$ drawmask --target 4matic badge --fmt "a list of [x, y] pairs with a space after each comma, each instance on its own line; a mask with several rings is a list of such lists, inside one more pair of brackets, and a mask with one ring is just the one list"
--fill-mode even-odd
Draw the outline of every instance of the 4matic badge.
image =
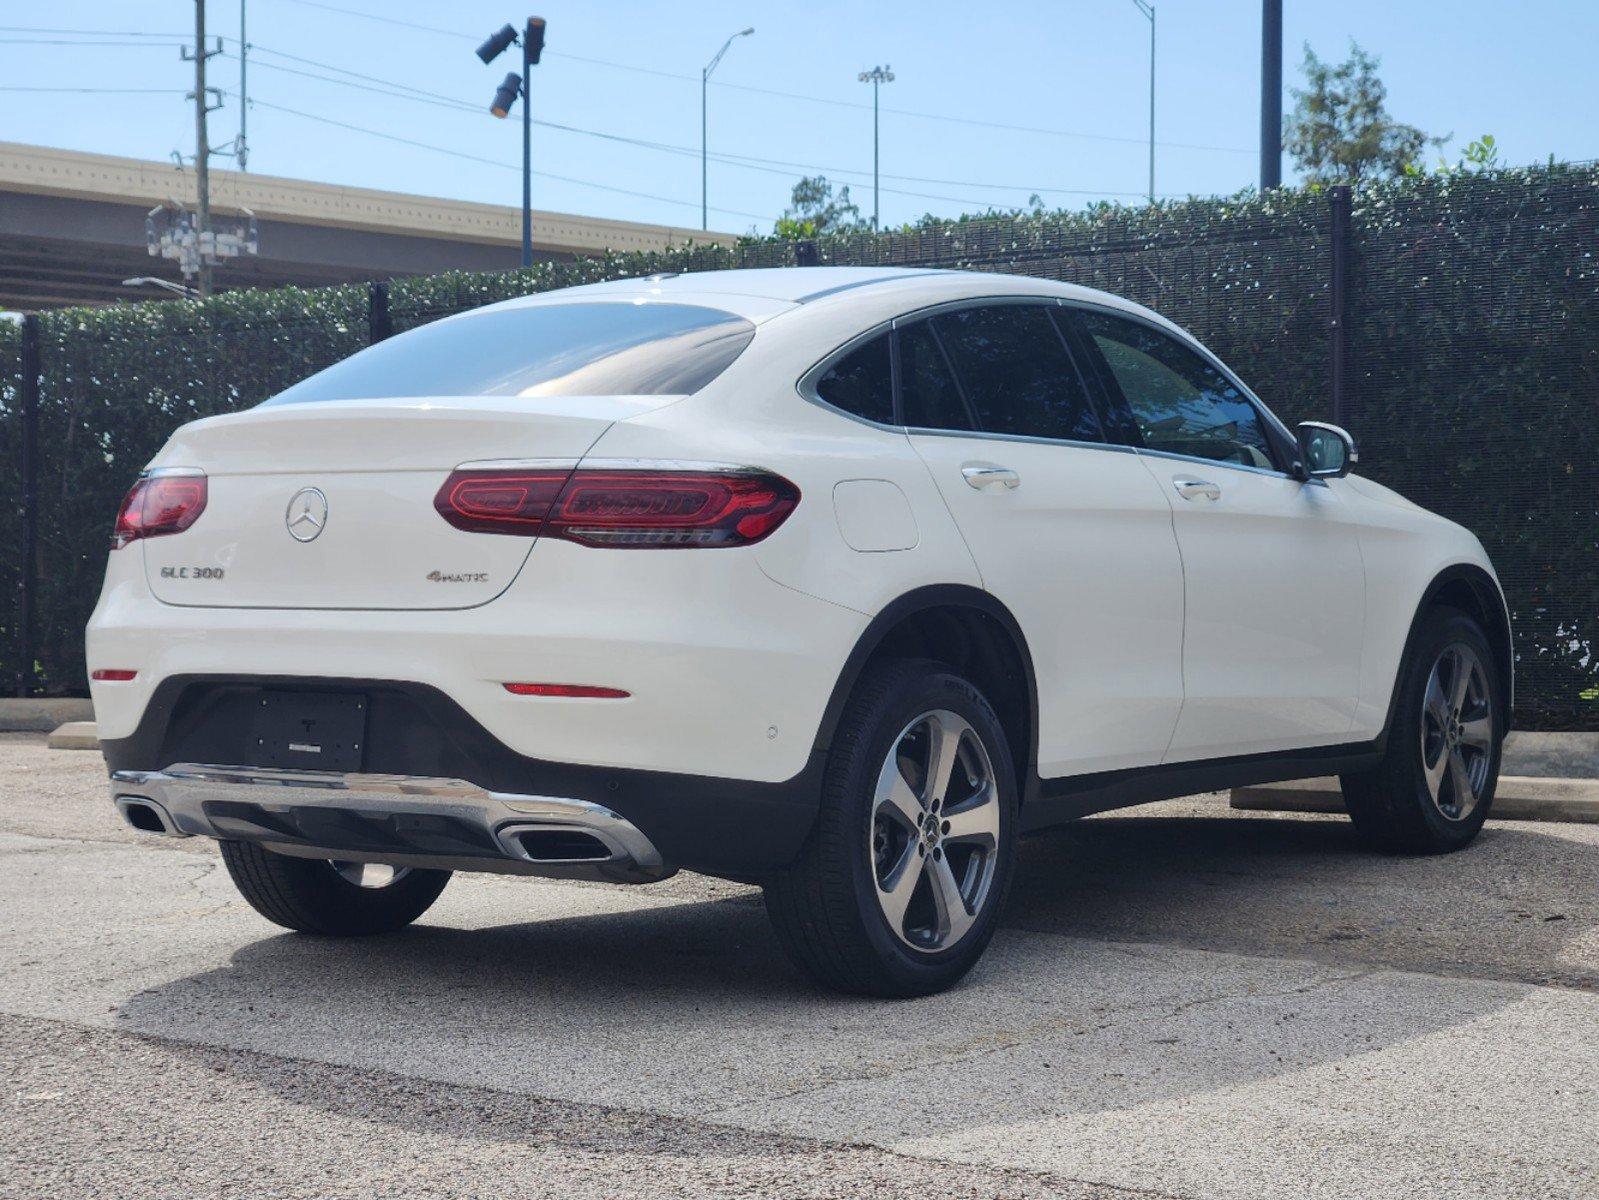
[[474, 572], [456, 573], [433, 570], [426, 577], [427, 581], [446, 583], [485, 583], [489, 580], [486, 572]]

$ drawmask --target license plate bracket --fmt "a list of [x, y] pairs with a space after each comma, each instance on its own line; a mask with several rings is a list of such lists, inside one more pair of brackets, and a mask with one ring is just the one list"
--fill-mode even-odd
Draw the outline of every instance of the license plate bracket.
[[362, 763], [367, 709], [366, 696], [354, 694], [278, 691], [263, 691], [257, 708], [252, 736], [254, 766], [345, 772], [358, 771]]

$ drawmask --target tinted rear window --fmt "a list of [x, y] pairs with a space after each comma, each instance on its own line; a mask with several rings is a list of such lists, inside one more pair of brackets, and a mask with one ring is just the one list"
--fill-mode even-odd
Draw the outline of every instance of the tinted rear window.
[[827, 402], [851, 414], [884, 424], [893, 422], [893, 392], [889, 334], [885, 334], [866, 343], [839, 360], [816, 383], [817, 394]]
[[982, 431], [1069, 440], [1101, 440], [1096, 413], [1045, 305], [1009, 305], [978, 306], [938, 315], [931, 320]]
[[422, 326], [372, 346], [263, 402], [270, 405], [353, 399], [441, 396], [544, 396], [689, 394], [705, 386], [735, 360], [754, 336], [754, 324], [734, 314], [708, 307], [666, 303], [603, 302], [540, 305], [483, 311]]

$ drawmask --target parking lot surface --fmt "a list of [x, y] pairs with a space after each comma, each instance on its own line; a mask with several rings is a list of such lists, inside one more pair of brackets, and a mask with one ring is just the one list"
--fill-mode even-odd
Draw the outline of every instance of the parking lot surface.
[[6, 1081], [0, 1196], [542, 1196], [1589, 1197], [1599, 1193], [1599, 826], [1490, 825], [1476, 846], [1451, 858], [1400, 859], [1365, 852], [1341, 818], [1231, 813], [1215, 795], [1101, 816], [1026, 842], [1005, 926], [974, 974], [951, 993], [909, 1003], [844, 998], [816, 990], [781, 959], [754, 890], [688, 875], [645, 889], [460, 875], [417, 927], [382, 939], [334, 942], [290, 935], [258, 918], [235, 894], [211, 842], [144, 838], [124, 829], [107, 799], [98, 755], [45, 750], [41, 736], [0, 737], [0, 1066]]

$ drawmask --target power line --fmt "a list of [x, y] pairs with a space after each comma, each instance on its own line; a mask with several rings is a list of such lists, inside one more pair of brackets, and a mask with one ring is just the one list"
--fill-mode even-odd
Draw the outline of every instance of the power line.
[[154, 33], [146, 31], [106, 30], [88, 30], [69, 28], [55, 28], [24, 26], [0, 26], [0, 32], [59, 34], [74, 35], [138, 38], [151, 38], [184, 39], [190, 36], [184, 33]]
[[479, 38], [461, 31], [421, 24], [375, 13], [351, 9], [314, 0], [286, 0], [286, 2], [396, 26], [439, 35], [460, 38], [475, 42]]
[[[520, 170], [515, 164], [392, 134], [253, 98], [248, 102], [254, 107], [260, 107], [381, 139], [505, 169]], [[588, 180], [540, 171], [533, 171], [539, 177], [619, 194], [690, 208], [698, 208], [698, 203], [598, 183]], [[769, 219], [764, 215], [730, 209], [714, 209], [723, 214], [761, 220]], [[226, 92], [237, 99], [237, 92]]]
[[[338, 79], [270, 62], [258, 62], [260, 66], [306, 78], [464, 112], [479, 113], [480, 105], [392, 80], [349, 70], [252, 42], [256, 51], [349, 76], [353, 79]], [[889, 174], [883, 177], [898, 181], [997, 191], [1090, 196], [1131, 196], [1141, 194], [1132, 190], [1083, 189], [1040, 185], [1014, 185], [977, 181]], [[744, 169], [787, 176], [794, 170], [867, 178], [869, 173], [858, 169], [723, 153], [711, 155], [716, 162]], [[535, 118], [534, 124], [544, 128], [682, 156], [699, 156], [695, 148], [589, 129]], [[903, 189], [883, 188], [890, 194], [984, 207], [993, 202]]]
[[178, 41], [83, 40], [54, 38], [13, 37], [0, 37], [0, 44], [25, 44], [82, 47], [97, 46], [127, 48], [169, 48], [187, 45], [187, 43]]
[[[912, 110], [883, 107], [880, 112], [899, 116], [1029, 134], [1144, 146], [1148, 139], [1023, 125]], [[291, 3], [432, 34], [476, 41], [473, 36], [460, 31], [422, 24], [314, 0], [285, 0]], [[868, 111], [872, 106], [862, 103], [712, 79], [711, 86], [786, 99]], [[603, 59], [546, 49], [545, 56], [690, 83], [699, 84], [699, 77]], [[1254, 155], [1255, 149], [1195, 143], [1161, 141], [1155, 144], [1169, 148]]]
[[61, 87], [0, 85], [0, 91], [13, 92], [42, 93], [109, 94], [142, 94], [189, 95], [182, 89], [150, 88]]

